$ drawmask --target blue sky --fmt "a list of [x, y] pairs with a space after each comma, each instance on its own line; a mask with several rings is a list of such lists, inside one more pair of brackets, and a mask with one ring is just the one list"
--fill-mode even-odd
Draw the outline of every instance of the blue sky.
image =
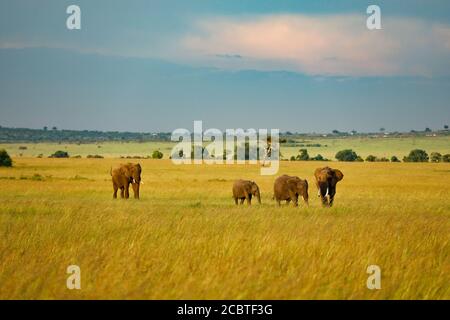
[[[329, 132], [334, 129], [342, 130], [375, 131], [382, 127], [390, 131], [432, 128], [439, 129], [450, 122], [450, 1], [265, 1], [261, 0], [245, 1], [11, 1], [3, 0], [0, 5], [0, 125], [37, 128], [48, 126], [71, 129], [123, 130], [132, 131], [170, 131], [180, 127], [192, 128], [193, 120], [204, 120], [204, 128], [269, 128], [305, 132]], [[369, 31], [366, 27], [366, 9], [369, 4], [379, 4], [382, 14], [382, 30]], [[71, 4], [80, 5], [82, 15], [82, 30], [69, 31], [66, 27], [66, 7]]]

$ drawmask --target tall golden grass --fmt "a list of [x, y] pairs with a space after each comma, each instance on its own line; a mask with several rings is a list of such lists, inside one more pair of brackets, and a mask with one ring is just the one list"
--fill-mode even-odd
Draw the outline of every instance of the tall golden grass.
[[[0, 168], [0, 299], [9, 299], [317, 299], [450, 299], [450, 168], [450, 164], [281, 162], [279, 174], [297, 175], [308, 180], [310, 187], [310, 207], [278, 207], [271, 199], [274, 176], [259, 176], [259, 166], [229, 165], [175, 166], [168, 160], [141, 160], [144, 184], [141, 189], [141, 200], [113, 200], [109, 169], [122, 160], [106, 159], [24, 159], [15, 159], [15, 168]], [[322, 208], [313, 181], [314, 168], [329, 165], [343, 170], [345, 177], [338, 185], [334, 208]], [[262, 205], [236, 207], [231, 197], [232, 181], [238, 178], [254, 179], [262, 190]], [[81, 290], [67, 290], [66, 285], [66, 268], [73, 264], [81, 267]], [[367, 290], [367, 265], [381, 266], [381, 290]]]

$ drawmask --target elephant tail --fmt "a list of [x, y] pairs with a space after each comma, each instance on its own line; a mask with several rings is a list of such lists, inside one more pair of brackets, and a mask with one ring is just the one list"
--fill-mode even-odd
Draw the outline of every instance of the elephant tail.
[[112, 177], [112, 166], [110, 169], [110, 174]]

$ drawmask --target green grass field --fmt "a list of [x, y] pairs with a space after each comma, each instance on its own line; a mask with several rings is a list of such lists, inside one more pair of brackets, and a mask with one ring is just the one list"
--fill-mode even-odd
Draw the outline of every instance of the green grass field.
[[[358, 163], [282, 162], [279, 173], [297, 175], [310, 181], [310, 207], [278, 207], [271, 199], [274, 176], [259, 176], [259, 166], [226, 165], [173, 165], [170, 160], [141, 160], [144, 184], [141, 189], [141, 200], [113, 200], [109, 169], [125, 160], [118, 159], [38, 159], [15, 156], [13, 168], [0, 168], [0, 299], [9, 299], [248, 299], [450, 299], [450, 184], [450, 163]], [[334, 208], [321, 208], [313, 181], [313, 169], [328, 164], [344, 171], [344, 178], [338, 185]], [[262, 205], [236, 207], [231, 197], [231, 185], [236, 178], [254, 179], [260, 186], [262, 193]], [[67, 290], [66, 285], [66, 268], [73, 264], [81, 267], [81, 290]], [[366, 286], [368, 265], [379, 265], [382, 273], [380, 290], [369, 290]], [[68, 146], [70, 153], [97, 153], [97, 145]], [[121, 154], [119, 144], [103, 144], [101, 149], [111, 155]], [[24, 151], [40, 153], [54, 151], [55, 146], [37, 145]], [[128, 153], [146, 151], [145, 144], [126, 144]], [[436, 144], [431, 149], [449, 150]]]
[[[364, 158], [371, 154], [380, 157], [385, 157], [389, 158], [394, 154], [400, 159], [414, 149], [425, 149], [428, 153], [435, 152], [439, 152], [443, 154], [450, 153], [450, 136], [439, 136], [435, 137], [381, 138], [357, 137], [331, 138], [297, 139], [298, 143], [309, 144], [321, 144], [321, 147], [303, 147], [297, 146], [293, 147], [285, 144], [281, 144], [281, 152], [284, 158], [288, 159], [293, 155], [297, 155], [300, 148], [307, 148], [311, 157], [319, 154], [331, 160], [335, 160], [334, 156], [339, 151], [345, 149], [352, 149]], [[36, 143], [26, 143], [0, 144], [0, 149], [6, 149], [11, 156], [18, 157], [35, 157], [41, 154], [46, 158], [58, 150], [67, 151], [70, 156], [74, 156], [101, 155], [107, 158], [119, 158], [122, 156], [139, 156], [143, 157], [150, 156], [154, 150], [159, 150], [163, 152], [165, 158], [168, 158], [172, 149], [175, 144], [170, 142], [148, 142], [144, 143], [130, 142], [119, 143], [115, 142], [104, 142], [96, 144]], [[20, 147], [27, 147], [22, 151]]]

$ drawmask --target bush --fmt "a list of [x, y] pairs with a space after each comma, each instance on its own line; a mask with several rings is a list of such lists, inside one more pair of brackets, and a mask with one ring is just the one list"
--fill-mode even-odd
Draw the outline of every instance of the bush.
[[300, 154], [298, 156], [297, 154], [296, 160], [303, 161], [308, 161], [309, 159], [309, 155], [307, 151], [307, 149], [301, 149], [299, 150]]
[[364, 159], [360, 156], [358, 155], [355, 161], [358, 162], [364, 162]]
[[441, 162], [442, 160], [442, 155], [440, 153], [436, 152], [432, 152], [430, 156], [430, 161], [433, 162]]
[[291, 156], [290, 159], [290, 161], [296, 161], [296, 157], [295, 156]]
[[335, 158], [339, 161], [349, 161], [351, 162], [357, 160], [358, 156], [352, 149], [346, 149], [338, 152], [335, 156]]
[[91, 158], [96, 159], [105, 158], [103, 156], [99, 155], [87, 155], [88, 160], [89, 159], [93, 159]]
[[417, 149], [413, 150], [412, 150], [407, 157], [404, 157], [403, 161], [406, 162], [428, 162], [429, 158], [428, 154], [423, 150]]
[[450, 162], [450, 154], [445, 154], [444, 156], [443, 154], [442, 161], [443, 162], [448, 162], [446, 163]]
[[396, 156], [392, 156], [390, 160], [392, 162], [400, 162], [400, 161]]
[[161, 151], [157, 150], [155, 150], [154, 152], [153, 150], [152, 157], [154, 159], [162, 159], [163, 157], [163, 153]]
[[5, 167], [11, 167], [12, 165], [12, 160], [11, 158], [6, 151], [7, 150], [1, 149], [0, 152], [0, 167], [4, 166]]
[[314, 157], [310, 158], [310, 160], [315, 161], [328, 161], [328, 160], [324, 158], [321, 154], [318, 154]]
[[59, 150], [57, 151], [49, 157], [52, 158], [69, 158], [69, 154], [68, 153], [64, 151]]
[[365, 161], [369, 162], [373, 162], [377, 161], [377, 158], [375, 156], [371, 155], [370, 155], [366, 157]]

